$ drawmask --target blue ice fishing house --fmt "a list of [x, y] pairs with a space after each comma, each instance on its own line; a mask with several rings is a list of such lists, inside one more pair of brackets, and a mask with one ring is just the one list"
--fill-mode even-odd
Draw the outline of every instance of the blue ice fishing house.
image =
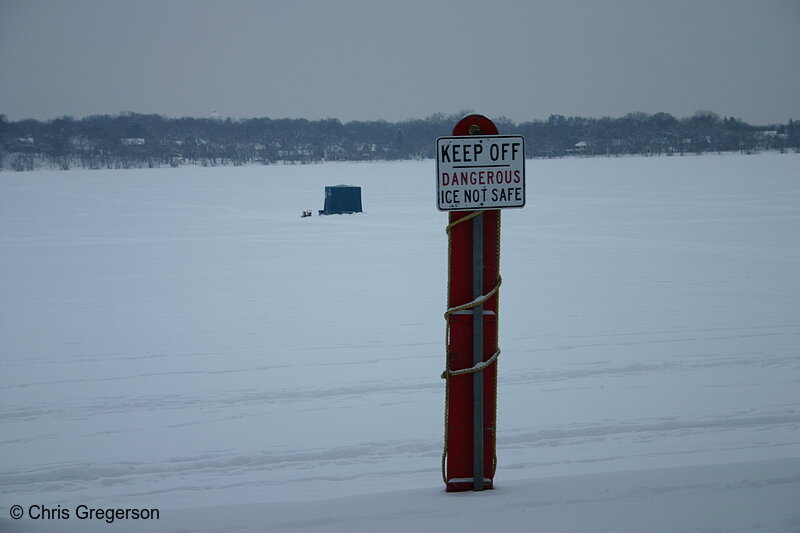
[[346, 214], [362, 212], [361, 191], [361, 187], [349, 185], [338, 185], [334, 186], [325, 186], [325, 196], [324, 209], [319, 211], [319, 215]]

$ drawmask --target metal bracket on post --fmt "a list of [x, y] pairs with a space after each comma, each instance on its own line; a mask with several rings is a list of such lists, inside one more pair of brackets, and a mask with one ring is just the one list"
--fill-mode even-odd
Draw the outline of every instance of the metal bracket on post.
[[[473, 490], [478, 491], [484, 490], [484, 431], [483, 370], [478, 370], [473, 375]], [[473, 244], [472, 256], [473, 262], [473, 298], [476, 299], [483, 295], [483, 213], [474, 217], [472, 222]], [[473, 308], [473, 366], [483, 362], [483, 303]], [[469, 135], [481, 135], [481, 129], [478, 124], [471, 124], [468, 129]]]
[[[473, 373], [473, 490], [478, 491], [484, 490], [484, 425], [483, 414], [484, 410], [483, 391], [483, 370], [479, 370]], [[472, 219], [473, 240], [473, 297], [476, 299], [483, 295], [483, 214], [479, 214]], [[472, 312], [473, 324], [473, 365], [477, 365], [483, 362], [483, 304], [474, 307]]]

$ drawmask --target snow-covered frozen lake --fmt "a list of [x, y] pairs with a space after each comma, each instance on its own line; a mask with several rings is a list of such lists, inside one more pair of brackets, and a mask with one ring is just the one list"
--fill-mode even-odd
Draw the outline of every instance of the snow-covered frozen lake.
[[[446, 262], [446, 215], [435, 209], [435, 167], [433, 161], [260, 167], [0, 173], [0, 531], [488, 531], [769, 531], [800, 532], [800, 154], [534, 160], [527, 162], [527, 207], [502, 214], [497, 489], [483, 493], [446, 494], [441, 479]], [[362, 186], [364, 214], [301, 218], [301, 211], [322, 209], [324, 186], [343, 183]], [[98, 508], [143, 507], [160, 509], [159, 522], [78, 520], [73, 510], [80, 504]], [[10, 520], [11, 505], [70, 509], [69, 520]]]

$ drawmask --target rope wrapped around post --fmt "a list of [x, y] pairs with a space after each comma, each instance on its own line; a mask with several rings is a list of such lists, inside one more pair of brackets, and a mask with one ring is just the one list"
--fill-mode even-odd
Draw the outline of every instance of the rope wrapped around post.
[[[447, 446], [449, 429], [448, 425], [450, 393], [449, 389], [451, 377], [474, 373], [483, 370], [496, 363], [500, 353], [500, 348], [487, 360], [468, 368], [457, 370], [450, 370], [450, 354], [449, 350], [450, 332], [450, 319], [454, 313], [476, 307], [483, 304], [497, 294], [502, 283], [502, 279], [498, 273], [496, 285], [488, 292], [469, 302], [447, 309], [444, 315], [446, 322], [445, 342], [446, 360], [446, 367], [440, 377], [446, 381], [445, 398], [444, 444], [441, 462], [441, 471], [443, 482], [447, 484], [446, 460], [448, 451]], [[466, 222], [484, 213], [484, 210], [478, 210], [452, 222], [446, 226], [445, 230], [448, 236], [448, 257], [452, 253], [450, 235], [452, 228], [459, 224]], [[497, 231], [499, 236], [500, 228], [499, 217]], [[493, 459], [493, 464], [496, 465], [496, 455]], [[451, 280], [448, 275], [448, 285]], [[498, 239], [498, 251], [499, 249], [499, 237]]]

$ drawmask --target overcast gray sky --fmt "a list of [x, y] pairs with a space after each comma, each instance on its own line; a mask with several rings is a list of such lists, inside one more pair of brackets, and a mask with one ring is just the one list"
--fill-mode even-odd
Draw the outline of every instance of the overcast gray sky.
[[800, 0], [607, 0], [603, 1], [425, 0], [259, 0], [129, 0], [0, 0], [0, 111], [10, 119], [115, 114], [124, 111], [180, 116], [259, 117], [357, 120], [422, 118], [436, 112], [453, 113], [468, 109], [494, 117], [506, 116], [516, 122], [546, 118], [550, 114], [617, 117], [633, 111], [667, 112], [681, 118], [702, 109], [760, 124], [800, 119]]

